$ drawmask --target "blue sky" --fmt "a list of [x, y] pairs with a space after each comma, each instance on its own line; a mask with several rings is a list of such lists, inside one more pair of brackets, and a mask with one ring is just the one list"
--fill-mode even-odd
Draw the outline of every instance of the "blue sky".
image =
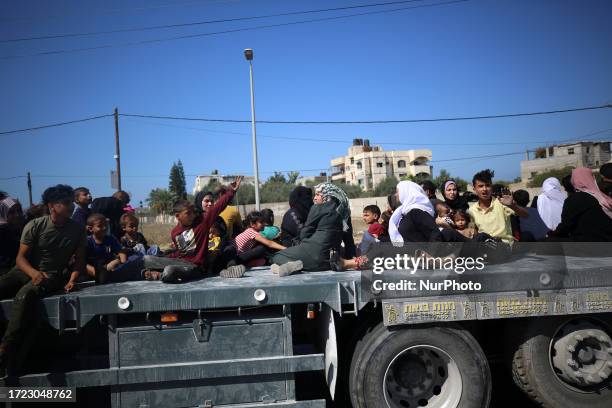
[[[446, 117], [550, 110], [612, 103], [612, 1], [495, 1], [473, 0], [466, 2], [344, 19], [134, 46], [117, 46], [131, 42], [355, 13], [365, 9], [208, 25], [177, 29], [0, 44], [0, 131], [16, 129], [110, 113], [117, 106], [122, 113], [244, 119], [250, 119], [248, 65], [241, 50], [254, 48], [255, 89], [258, 120], [354, 120]], [[612, 109], [516, 119], [388, 125], [258, 125], [260, 169], [264, 178], [276, 170], [327, 169], [331, 158], [344, 155], [353, 137], [369, 138], [373, 143], [386, 142], [384, 149], [431, 148], [435, 174], [442, 168], [466, 179], [483, 167], [495, 168], [498, 178], [511, 179], [519, 175], [520, 155], [464, 161], [435, 162], [460, 157], [517, 152], [536, 147], [539, 141], [571, 139], [612, 127]], [[100, 2], [59, 0], [0, 3], [0, 40], [42, 35], [109, 30], [367, 4], [363, 1], [198, 0], [112, 1]], [[208, 173], [213, 169], [252, 175], [250, 125], [168, 121], [122, 117], [120, 121], [123, 185], [137, 203], [145, 199], [152, 188], [168, 186], [167, 174], [173, 162], [181, 158], [187, 175]], [[35, 201], [47, 186], [59, 183], [90, 187], [94, 196], [110, 195], [109, 171], [114, 168], [114, 125], [111, 117], [95, 121], [25, 133], [1, 135], [0, 179], [32, 173]], [[0, 188], [27, 202], [25, 178], [0, 180]], [[1, 59], [2, 57], [112, 44], [113, 48], [53, 55]], [[267, 136], [346, 140], [346, 144], [277, 139]], [[612, 130], [598, 135], [598, 139], [612, 139]], [[195, 178], [187, 177], [189, 191]], [[319, 172], [302, 170], [303, 176]], [[377, 8], [399, 8], [410, 4]], [[436, 3], [430, 0], [413, 5]]]

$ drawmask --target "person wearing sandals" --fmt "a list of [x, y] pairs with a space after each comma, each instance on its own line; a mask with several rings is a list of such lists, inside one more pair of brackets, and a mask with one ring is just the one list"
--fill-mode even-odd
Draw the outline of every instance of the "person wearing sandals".
[[315, 187], [314, 204], [309, 213], [303, 228], [300, 233], [300, 244], [287, 248], [275, 254], [273, 258], [272, 271], [280, 276], [286, 276], [300, 270], [313, 271], [327, 270], [330, 266], [330, 250], [339, 248], [344, 236], [351, 231], [349, 202], [345, 192], [335, 185], [330, 183], [321, 183]]

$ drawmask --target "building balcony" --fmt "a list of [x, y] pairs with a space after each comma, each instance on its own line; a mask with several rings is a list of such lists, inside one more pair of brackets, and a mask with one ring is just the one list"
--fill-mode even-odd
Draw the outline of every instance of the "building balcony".
[[410, 172], [414, 175], [423, 173], [430, 174], [431, 174], [431, 167], [428, 165], [411, 165], [413, 166], [409, 166], [410, 170]]
[[344, 167], [345, 163], [345, 157], [339, 157], [331, 160], [331, 166], [334, 167]]

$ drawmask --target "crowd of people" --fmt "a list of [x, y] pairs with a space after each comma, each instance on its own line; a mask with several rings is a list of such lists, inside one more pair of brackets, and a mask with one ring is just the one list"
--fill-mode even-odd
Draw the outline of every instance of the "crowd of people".
[[88, 188], [57, 185], [44, 190], [41, 204], [33, 206], [24, 212], [19, 201], [4, 194], [0, 195], [0, 299], [13, 298], [11, 317], [0, 345], [0, 367], [10, 365], [8, 360], [22, 344], [30, 325], [24, 323], [37, 320], [35, 305], [38, 299], [61, 290], [70, 292], [80, 280], [93, 280], [97, 284], [141, 280], [159, 280], [165, 283], [176, 283], [217, 275], [227, 278], [241, 278], [249, 267], [269, 265], [272, 272], [282, 277], [301, 271], [341, 270], [368, 267], [370, 254], [376, 243], [388, 243], [481, 242], [510, 247], [515, 241], [530, 242], [543, 241], [612, 242], [612, 163], [600, 168], [601, 190], [590, 168], [577, 168], [564, 180], [545, 179], [539, 195], [531, 199], [525, 190], [509, 191], [505, 186], [493, 183], [494, 172], [488, 169], [476, 173], [472, 180], [473, 193], [461, 192], [456, 181], [448, 180], [438, 187], [429, 180], [420, 184], [410, 181], [400, 181], [394, 194], [387, 196], [387, 207], [383, 212], [377, 205], [368, 205], [363, 210], [362, 216], [367, 228], [359, 245], [354, 242], [349, 199], [342, 189], [331, 183], [322, 183], [312, 188], [297, 186], [290, 194], [288, 211], [283, 215], [280, 228], [274, 225], [274, 212], [269, 209], [250, 212], [243, 221], [232, 201], [241, 183], [241, 177], [213, 192], [204, 191], [197, 194], [194, 202], [178, 199], [173, 208], [177, 223], [171, 232], [172, 249], [164, 251], [149, 243], [139, 230], [139, 220], [130, 204], [130, 196], [123, 191], [93, 200]]

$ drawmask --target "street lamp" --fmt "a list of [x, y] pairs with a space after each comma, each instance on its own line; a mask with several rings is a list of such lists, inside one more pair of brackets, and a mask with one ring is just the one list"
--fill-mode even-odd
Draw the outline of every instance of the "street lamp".
[[255, 106], [254, 105], [254, 91], [253, 68], [252, 62], [253, 58], [253, 49], [245, 49], [244, 54], [247, 61], [249, 61], [250, 71], [250, 86], [251, 102], [252, 124], [252, 139], [253, 151], [254, 171], [255, 193], [255, 204], [256, 210], [260, 211], [259, 183], [258, 155], [257, 151], [256, 132]]

